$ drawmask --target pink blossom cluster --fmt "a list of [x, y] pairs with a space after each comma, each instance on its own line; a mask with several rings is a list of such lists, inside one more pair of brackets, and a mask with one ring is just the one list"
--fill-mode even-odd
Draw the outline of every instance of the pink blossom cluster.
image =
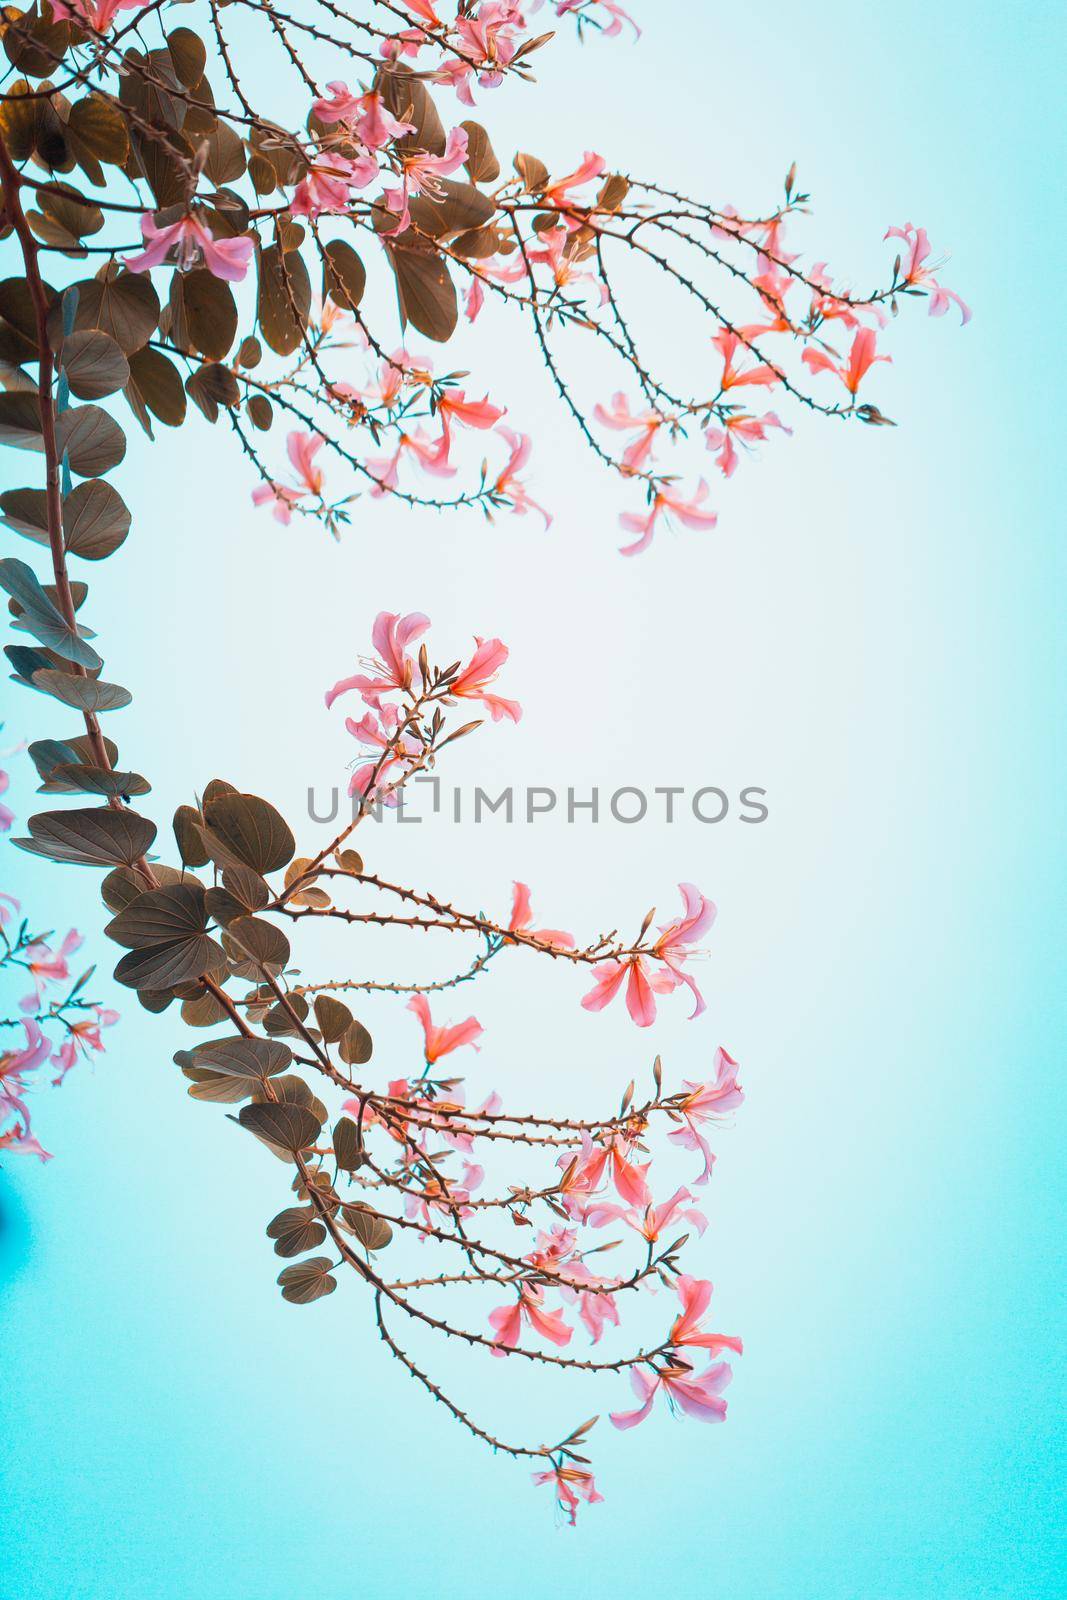
[[[522, 1350], [566, 1351], [581, 1329], [594, 1347], [621, 1325], [625, 1296], [634, 1290], [652, 1293], [665, 1282], [676, 1299], [664, 1337], [649, 1354], [607, 1365], [628, 1376], [640, 1404], [610, 1413], [613, 1426], [624, 1431], [646, 1420], [660, 1396], [669, 1411], [707, 1422], [723, 1421], [731, 1369], [724, 1354], [742, 1354], [742, 1340], [706, 1326], [713, 1284], [676, 1269], [673, 1259], [689, 1234], [703, 1235], [708, 1222], [691, 1188], [682, 1185], [663, 1201], [654, 1200], [653, 1159], [646, 1148], [651, 1110], [647, 1108], [580, 1136], [555, 1159], [558, 1174], [545, 1189], [521, 1194], [524, 1205], [544, 1201], [559, 1219], [540, 1229], [510, 1275], [512, 1292], [488, 1314], [489, 1336], [471, 1336], [502, 1358]], [[486, 1173], [475, 1157], [475, 1141], [503, 1118], [501, 1097], [495, 1091], [477, 1106], [467, 1109], [461, 1080], [430, 1075], [444, 1057], [481, 1039], [484, 1030], [474, 1016], [448, 1026], [434, 1023], [426, 996], [418, 993], [408, 1004], [422, 1027], [425, 1069], [421, 1078], [390, 1081], [387, 1100], [376, 1108], [354, 1098], [343, 1107], [368, 1132], [377, 1127], [390, 1137], [403, 1183], [403, 1213], [424, 1241], [440, 1237], [449, 1220], [462, 1222], [481, 1207], [502, 1203], [478, 1198]], [[703, 1158], [695, 1185], [707, 1184], [714, 1159], [704, 1130], [744, 1102], [735, 1059], [719, 1048], [712, 1077], [658, 1103], [673, 1125], [668, 1139]], [[533, 1473], [534, 1483], [553, 1485], [561, 1513], [573, 1524], [579, 1502], [602, 1500], [584, 1458], [566, 1450], [552, 1458], [550, 1469]], [[603, 1235], [621, 1226], [640, 1244], [645, 1268], [605, 1274], [590, 1261], [621, 1241]], [[515, 897], [518, 918], [524, 922], [529, 908], [529, 889], [519, 883]], [[451, 1156], [460, 1162], [455, 1177], [445, 1172]]]
[[[792, 433], [775, 411], [749, 410], [740, 395], [751, 390], [795, 392], [778, 354], [765, 349], [768, 337], [802, 342], [801, 361], [811, 374], [835, 376], [847, 394], [846, 410], [859, 410], [865, 421], [886, 422], [874, 406], [858, 407], [858, 389], [874, 365], [892, 358], [877, 351], [877, 332], [887, 321], [879, 299], [864, 303], [834, 285], [823, 261], [804, 271], [794, 267], [800, 257], [785, 250], [783, 215], [769, 222], [749, 223], [726, 213], [713, 231], [725, 240], [751, 240], [757, 248], [757, 271], [750, 281], [763, 303], [761, 320], [735, 327], [725, 323], [712, 337], [718, 363], [715, 392], [708, 404], [704, 440], [724, 478], [734, 475], [743, 454], [768, 439], [771, 430]], [[646, 480], [647, 509], [620, 515], [621, 528], [637, 536], [621, 553], [635, 556], [648, 548], [659, 524], [706, 530], [716, 525], [717, 513], [706, 505], [710, 489], [703, 478], [687, 493], [673, 477], [660, 476], [653, 467], [656, 445], [681, 434], [686, 417], [648, 405], [632, 410], [627, 394], [617, 391], [608, 404], [597, 404], [593, 416], [602, 427], [631, 436], [618, 461], [623, 473]], [[941, 284], [925, 230], [909, 224], [889, 229], [884, 237], [903, 239], [906, 249], [895, 270], [896, 293], [927, 295], [930, 316], [942, 316], [953, 302], [959, 307], [963, 324], [970, 320], [971, 311], [957, 294]], [[836, 324], [849, 339], [843, 354], [835, 336], [827, 337], [827, 327]]]
[[[363, 747], [369, 758], [353, 772], [348, 793], [362, 795], [368, 802], [378, 799], [395, 804], [396, 783], [390, 784], [390, 774], [399, 768], [404, 776], [424, 750], [406, 710], [428, 698], [431, 691], [419, 660], [409, 654], [409, 647], [429, 630], [431, 619], [420, 613], [401, 614], [381, 612], [372, 628], [373, 655], [362, 660], [359, 671], [337, 681], [325, 694], [327, 709], [341, 696], [356, 690], [368, 709], [361, 718], [347, 717], [345, 728]], [[493, 721], [520, 721], [522, 706], [493, 692], [492, 688], [510, 653], [500, 639], [475, 637], [475, 648], [468, 662], [458, 668], [433, 698], [446, 707], [465, 701], [484, 709]]]
[[[480, 399], [468, 394], [454, 378], [434, 379], [432, 359], [400, 347], [378, 360], [360, 384], [340, 379], [331, 384], [331, 394], [355, 421], [368, 421], [378, 435], [389, 436], [389, 451], [358, 463], [374, 499], [399, 492], [408, 466], [436, 479], [453, 479], [457, 470], [453, 457], [459, 440], [457, 429], [500, 437], [505, 447], [505, 457], [493, 470], [483, 464], [483, 480], [490, 503], [520, 516], [535, 510], [549, 527], [550, 515], [531, 498], [522, 475], [531, 455], [531, 440], [503, 423], [507, 409], [492, 402], [487, 394]], [[270, 508], [276, 521], [287, 526], [298, 508], [329, 515], [325, 473], [318, 456], [327, 438], [317, 431], [297, 429], [288, 433], [286, 447], [292, 474], [288, 480], [269, 479], [252, 492], [253, 504]], [[341, 310], [328, 298], [317, 309], [316, 332], [321, 346], [369, 351], [367, 338], [350, 313]]]
[[[722, 475], [732, 477], [744, 452], [767, 440], [770, 430], [792, 433], [775, 411], [751, 411], [736, 396], [746, 390], [791, 390], [791, 383], [777, 359], [765, 359], [763, 342], [771, 335], [804, 342], [801, 360], [811, 374], [831, 374], [843, 385], [848, 397], [847, 409], [856, 409], [859, 387], [875, 363], [892, 360], [877, 351], [877, 329], [886, 324], [880, 303], [862, 304], [834, 286], [822, 261], [805, 272], [791, 270], [798, 257], [784, 250], [782, 218], [767, 225], [725, 221], [716, 229], [725, 239], [756, 238], [758, 271], [751, 282], [763, 301], [765, 315], [757, 322], [736, 327], [725, 325], [711, 338], [720, 363], [704, 439]], [[718, 515], [706, 505], [709, 489], [704, 478], [687, 494], [674, 479], [659, 477], [651, 467], [656, 443], [677, 436], [684, 419], [651, 406], [632, 411], [627, 396], [621, 391], [595, 409], [594, 416], [603, 427], [631, 435], [618, 463], [625, 473], [647, 479], [647, 510], [621, 514], [620, 525], [638, 538], [621, 548], [629, 556], [648, 549], [658, 525], [674, 522], [691, 529], [714, 528]], [[905, 240], [908, 257], [897, 268], [898, 292], [927, 294], [930, 316], [942, 316], [952, 301], [959, 306], [964, 324], [970, 319], [970, 310], [955, 292], [944, 287], [936, 275], [941, 263], [930, 263], [931, 248], [925, 230], [908, 224], [885, 235]], [[851, 337], [844, 355], [824, 331], [834, 322]], [[875, 408], [866, 407], [865, 421], [886, 421]], [[803, 309], [786, 305], [799, 294], [808, 298]]]

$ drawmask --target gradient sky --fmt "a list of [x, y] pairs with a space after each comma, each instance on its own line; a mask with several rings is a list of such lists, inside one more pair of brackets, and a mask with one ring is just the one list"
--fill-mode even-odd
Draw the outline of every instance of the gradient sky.
[[[469, 1080], [551, 1104], [604, 1108], [659, 1048], [670, 1078], [700, 1076], [720, 1041], [743, 1062], [748, 1103], [718, 1142], [709, 1231], [694, 1260], [716, 1282], [717, 1323], [746, 1339], [722, 1429], [656, 1416], [635, 1435], [595, 1434], [602, 1504], [562, 1531], [522, 1470], [488, 1456], [417, 1395], [380, 1346], [351, 1289], [302, 1312], [280, 1301], [263, 1224], [284, 1202], [276, 1167], [213, 1110], [190, 1101], [170, 1059], [178, 1028], [129, 1002], [106, 1057], [36, 1107], [52, 1164], [8, 1162], [0, 1175], [2, 1372], [1, 1600], [286, 1600], [290, 1596], [674, 1596], [681, 1600], [1040, 1600], [1062, 1593], [1061, 1252], [1062, 971], [1054, 957], [1062, 903], [1062, 567], [1052, 463], [1062, 459], [1050, 268], [1065, 151], [1054, 144], [1060, 8], [904, 1], [879, 16], [830, 0], [811, 16], [772, 0], [756, 9], [634, 2], [648, 23], [641, 45], [558, 46], [541, 60], [543, 91], [490, 102], [494, 127], [559, 168], [585, 147], [722, 201], [762, 205], [794, 159], [817, 207], [797, 244], [864, 282], [878, 273], [886, 224], [914, 219], [954, 256], [946, 278], [976, 309], [968, 329], [910, 308], [876, 390], [897, 431], [800, 426], [722, 489], [716, 533], [662, 537], [639, 562], [616, 557], [618, 492], [581, 450], [535, 362], [487, 329], [471, 349], [537, 444], [534, 479], [557, 521], [447, 522], [363, 506], [340, 547], [307, 523], [284, 531], [256, 512], [221, 431], [197, 431], [198, 475], [175, 486], [174, 445], [135, 446], [121, 478], [136, 530], [95, 586], [95, 619], [117, 677], [141, 692], [121, 723], [122, 752], [154, 778], [160, 817], [215, 773], [301, 813], [307, 786], [342, 782], [348, 743], [320, 694], [351, 665], [378, 608], [427, 610], [449, 660], [475, 632], [500, 634], [513, 649], [505, 690], [524, 702], [525, 720], [464, 743], [447, 775], [460, 783], [765, 786], [772, 815], [759, 829], [734, 824], [380, 828], [376, 861], [476, 905], [504, 908], [513, 876], [533, 883], [539, 914], [580, 932], [672, 907], [675, 882], [691, 877], [719, 902], [701, 1022], [668, 1001], [652, 1041], [617, 1014], [586, 1015], [574, 975], [515, 962], [440, 1008], [446, 1017], [476, 1009], [487, 1033]], [[516, 1435], [623, 1403], [612, 1381], [562, 1393], [501, 1362], [454, 1368], [468, 1398]], [[3, 850], [4, 882], [49, 920], [99, 927], [95, 879]], [[414, 1020], [386, 1000], [364, 1007], [383, 1081], [411, 1060]], [[4, 690], [4, 719], [18, 736], [26, 703]]]

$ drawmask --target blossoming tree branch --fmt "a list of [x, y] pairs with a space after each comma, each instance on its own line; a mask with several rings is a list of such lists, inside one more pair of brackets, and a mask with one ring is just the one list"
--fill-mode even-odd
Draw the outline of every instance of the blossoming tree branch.
[[[6, 648], [15, 681], [62, 708], [63, 728], [29, 745], [44, 793], [74, 804], [32, 816], [22, 847], [51, 861], [102, 868], [108, 934], [124, 951], [114, 975], [152, 1013], [175, 1007], [200, 1037], [175, 1056], [193, 1098], [219, 1105], [289, 1168], [290, 1200], [269, 1224], [285, 1299], [306, 1305], [352, 1278], [391, 1356], [473, 1436], [532, 1465], [572, 1522], [580, 1499], [597, 1500], [582, 1423], [551, 1443], [505, 1438], [441, 1385], [420, 1350], [433, 1339], [542, 1368], [629, 1378], [639, 1405], [610, 1414], [626, 1430], [661, 1403], [705, 1421], [721, 1420], [736, 1338], [707, 1328], [711, 1284], [686, 1270], [682, 1250], [707, 1221], [693, 1193], [712, 1173], [707, 1127], [741, 1103], [736, 1062], [721, 1048], [694, 1079], [666, 1089], [660, 1067], [596, 1121], [489, 1098], [471, 1107], [445, 1059], [478, 1040], [477, 1019], [441, 1021], [450, 994], [517, 950], [585, 975], [581, 1004], [595, 1012], [618, 998], [641, 1029], [653, 1024], [658, 1001], [688, 989], [695, 1019], [705, 1008], [688, 963], [715, 916], [712, 904], [688, 883], [674, 917], [583, 938], [539, 925], [524, 883], [494, 918], [375, 872], [357, 850], [361, 821], [480, 725], [521, 716], [498, 682], [509, 652], [498, 638], [477, 638], [468, 658], [430, 649], [425, 615], [381, 612], [365, 659], [340, 663], [328, 696], [356, 743], [352, 821], [316, 855], [299, 855], [291, 827], [268, 801], [203, 773], [210, 753], [194, 749], [196, 801], [177, 810], [166, 845], [150, 815], [150, 786], [105, 732], [132, 693], [104, 675], [85, 573], [124, 544], [132, 514], [108, 478], [127, 451], [117, 397], [149, 437], [200, 417], [231, 432], [255, 502], [282, 523], [309, 516], [337, 535], [386, 496], [410, 506], [551, 517], [551, 487], [532, 483], [536, 459], [516, 395], [490, 394], [467, 373], [436, 370], [425, 343], [447, 344], [461, 325], [492, 316], [535, 350], [553, 390], [599, 466], [620, 477], [621, 551], [636, 557], [667, 527], [706, 532], [717, 520], [708, 479], [726, 476], [803, 410], [833, 423], [887, 425], [873, 393], [890, 319], [913, 298], [968, 318], [920, 226], [891, 226], [884, 282], [858, 290], [792, 249], [791, 228], [810, 206], [791, 169], [779, 200], [752, 213], [678, 193], [667, 177], [619, 171], [597, 150], [576, 150], [561, 172], [527, 151], [501, 163], [479, 112], [501, 87], [529, 85], [554, 24], [590, 38], [638, 34], [614, 0], [454, 1], [196, 0], [178, 10], [160, 0], [42, 0], [0, 19], [7, 68], [0, 86], [2, 225], [12, 271], [0, 284], [0, 441], [31, 454], [33, 481], [0, 495], [3, 524], [42, 548], [42, 570], [14, 555], [0, 561], [14, 639]], [[306, 921], [413, 929], [464, 946], [454, 975], [430, 984], [351, 973], [298, 982], [290, 945]], [[370, 1037], [348, 1002], [375, 989], [405, 997], [422, 1044], [406, 1077], [375, 1086]], [[672, 372], [655, 337], [668, 296], [698, 321], [685, 372]], [[602, 1356], [600, 1347], [656, 1285], [659, 1331]], [[660, 1136], [693, 1159], [684, 1183], [651, 1175]], [[396, 312], [370, 317], [381, 284], [391, 285]], [[12, 1084], [30, 1065], [1, 1058]]]

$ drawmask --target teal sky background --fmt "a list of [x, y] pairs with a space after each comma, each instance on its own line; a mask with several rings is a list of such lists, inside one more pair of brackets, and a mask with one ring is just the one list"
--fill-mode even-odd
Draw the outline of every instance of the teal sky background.
[[[350, 748], [321, 690], [352, 667], [378, 609], [427, 610], [448, 660], [478, 631], [511, 645], [504, 691], [523, 701], [525, 720], [463, 742], [446, 782], [766, 787], [767, 824], [381, 826], [374, 861], [468, 903], [504, 910], [513, 876], [532, 883], [539, 917], [582, 933], [674, 908], [674, 884], [692, 877], [721, 907], [701, 976], [710, 1011], [694, 1024], [669, 1000], [653, 1034], [581, 1010], [575, 976], [518, 959], [438, 1007], [485, 1024], [484, 1050], [464, 1063], [471, 1089], [582, 1112], [608, 1107], [660, 1049], [668, 1079], [700, 1076], [720, 1042], [743, 1062], [747, 1104], [718, 1139], [708, 1231], [693, 1260], [716, 1284], [717, 1325], [745, 1336], [724, 1428], [656, 1416], [634, 1434], [593, 1434], [602, 1504], [557, 1530], [546, 1492], [464, 1436], [388, 1360], [352, 1287], [303, 1312], [281, 1302], [263, 1225], [286, 1201], [280, 1170], [214, 1110], [190, 1101], [170, 1058], [183, 1030], [123, 998], [108, 1054], [35, 1106], [50, 1165], [9, 1161], [0, 1174], [1, 1600], [288, 1600], [288, 1596], [673, 1596], [680, 1600], [1040, 1600], [1062, 1594], [1062, 961], [1062, 494], [1056, 274], [1064, 152], [1054, 126], [1064, 39], [1060, 7], [902, 2], [880, 16], [831, 0], [811, 16], [773, 0], [757, 9], [634, 2], [647, 27], [641, 44], [559, 45], [541, 60], [542, 89], [485, 101], [486, 121], [560, 170], [585, 147], [718, 200], [762, 206], [794, 159], [816, 203], [796, 246], [867, 282], [885, 261], [884, 227], [912, 219], [953, 255], [944, 279], [975, 307], [973, 324], [902, 315], [871, 396], [901, 424], [894, 432], [801, 424], [719, 490], [717, 531], [662, 536], [640, 561], [616, 556], [621, 497], [575, 440], [517, 326], [489, 325], [470, 343], [479, 371], [535, 437], [534, 488], [557, 512], [553, 528], [363, 510], [339, 547], [308, 523], [281, 530], [249, 505], [250, 484], [221, 430], [196, 429], [193, 472], [170, 441], [136, 444], [118, 480], [136, 515], [131, 540], [94, 580], [94, 616], [113, 672], [137, 697], [116, 728], [124, 757], [153, 777], [159, 817], [216, 774], [302, 814], [307, 786], [342, 782]], [[544, 1387], [524, 1367], [434, 1355], [435, 1368], [508, 1433], [552, 1431], [625, 1402], [623, 1383]], [[60, 872], [1, 846], [4, 882], [45, 921], [77, 924], [104, 958], [95, 875]], [[382, 1081], [410, 1068], [416, 1023], [385, 999], [364, 1006]], [[379, 973], [431, 955], [360, 948]], [[3, 685], [4, 721], [17, 737], [30, 709]], [[34, 805], [24, 770], [12, 786], [21, 816]], [[676, 352], [684, 333], [665, 315], [660, 335]]]

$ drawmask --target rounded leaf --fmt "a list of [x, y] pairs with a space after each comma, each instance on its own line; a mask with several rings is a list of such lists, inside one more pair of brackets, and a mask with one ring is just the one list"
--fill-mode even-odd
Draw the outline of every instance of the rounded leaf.
[[245, 865], [261, 875], [283, 868], [295, 854], [295, 839], [283, 817], [273, 806], [258, 796], [237, 793], [223, 794], [209, 800], [205, 791], [204, 815], [207, 826], [203, 831], [205, 844], [222, 866]]
[[125, 808], [100, 807], [37, 814], [29, 819], [31, 840], [12, 841], [24, 848], [58, 861], [96, 866], [131, 865], [142, 857], [150, 847], [156, 835], [155, 824]]
[[129, 379], [130, 371], [125, 355], [115, 341], [100, 330], [84, 330], [72, 334], [64, 340], [61, 350], [62, 370], [66, 376], [72, 393], [79, 399], [90, 400], [101, 398], [122, 389]]
[[321, 1127], [319, 1119], [306, 1107], [293, 1104], [276, 1104], [269, 1102], [258, 1102], [241, 1108], [239, 1123], [265, 1142], [294, 1155], [312, 1145], [318, 1137]]
[[277, 1280], [282, 1289], [283, 1297], [293, 1304], [308, 1304], [336, 1290], [336, 1281], [331, 1274], [332, 1260], [328, 1257], [314, 1257], [284, 1269]]
[[115, 916], [105, 929], [106, 936], [127, 948], [136, 949], [169, 943], [198, 935], [206, 929], [205, 890], [194, 882], [147, 890]]
[[225, 966], [225, 955], [218, 943], [205, 933], [195, 937], [133, 950], [117, 964], [114, 975], [118, 982], [137, 989], [169, 989], [192, 982]]
[[95, 405], [86, 405], [64, 412], [57, 420], [57, 442], [59, 450], [67, 455], [71, 470], [82, 477], [96, 478], [111, 470], [123, 460], [126, 452], [126, 440], [122, 429], [106, 411]]
[[131, 515], [120, 495], [112, 486], [101, 481], [93, 480], [76, 485], [64, 498], [62, 512], [65, 545], [69, 552], [91, 561], [106, 559], [125, 541], [131, 524]]

